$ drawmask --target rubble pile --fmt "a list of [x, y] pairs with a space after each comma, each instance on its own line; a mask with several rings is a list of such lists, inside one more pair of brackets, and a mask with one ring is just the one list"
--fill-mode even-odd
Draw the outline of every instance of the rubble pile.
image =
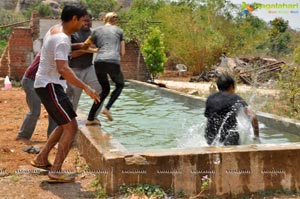
[[227, 58], [226, 62], [222, 61], [222, 63], [216, 66], [211, 67], [210, 71], [204, 71], [197, 77], [190, 78], [190, 82], [210, 81], [214, 81], [218, 74], [224, 73], [228, 73], [234, 76], [244, 83], [248, 85], [257, 86], [259, 85], [275, 79], [278, 77], [278, 72], [282, 71], [281, 70], [281, 66], [286, 63], [282, 62], [284, 61], [279, 61], [275, 59], [255, 57], [253, 58]]

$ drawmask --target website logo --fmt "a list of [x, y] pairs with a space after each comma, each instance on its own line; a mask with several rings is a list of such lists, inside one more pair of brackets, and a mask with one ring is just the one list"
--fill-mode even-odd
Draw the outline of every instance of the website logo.
[[241, 15], [244, 15], [250, 13], [248, 12], [253, 12], [255, 9], [255, 5], [253, 4], [247, 4], [246, 2], [242, 2], [242, 8], [241, 6], [242, 10]]
[[261, 9], [268, 10], [268, 13], [275, 14], [273, 13], [286, 14], [298, 14], [299, 12], [300, 11], [296, 10], [300, 8], [300, 5], [297, 3], [292, 4], [284, 3], [277, 3], [267, 4], [257, 3], [247, 4], [246, 2], [242, 2], [241, 8], [242, 10], [240, 14], [243, 15], [250, 13], [258, 9]]

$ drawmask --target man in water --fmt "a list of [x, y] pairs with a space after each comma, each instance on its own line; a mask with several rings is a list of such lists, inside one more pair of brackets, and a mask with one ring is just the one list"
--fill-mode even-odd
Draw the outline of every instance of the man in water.
[[227, 74], [221, 74], [217, 80], [217, 85], [219, 92], [210, 95], [206, 101], [205, 116], [207, 118], [207, 122], [205, 132], [205, 136], [206, 140], [209, 145], [240, 145], [240, 137], [239, 133], [237, 129], [237, 120], [236, 118], [239, 111], [244, 111], [251, 121], [254, 133], [254, 139], [259, 141], [259, 129], [257, 117], [255, 113], [248, 108], [248, 104], [239, 96], [235, 94], [235, 82], [233, 78]]

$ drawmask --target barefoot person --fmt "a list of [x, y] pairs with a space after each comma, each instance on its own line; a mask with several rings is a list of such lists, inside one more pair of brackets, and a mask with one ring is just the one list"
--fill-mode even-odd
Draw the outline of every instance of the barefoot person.
[[[77, 116], [69, 99], [64, 90], [67, 86], [66, 81], [82, 89], [92, 98], [97, 102], [100, 100], [96, 91], [78, 79], [68, 64], [68, 56], [71, 49], [70, 35], [80, 29], [82, 25], [84, 16], [88, 13], [84, 7], [68, 5], [63, 8], [61, 16], [62, 23], [52, 26], [45, 36], [43, 45], [41, 51], [41, 58], [34, 85], [36, 91], [49, 114], [55, 120], [58, 125], [51, 134], [46, 144], [40, 152], [31, 163], [33, 166], [40, 167], [51, 167], [48, 174], [49, 180], [64, 182], [71, 182], [75, 180], [75, 176], [62, 173], [62, 167], [63, 163], [69, 151], [78, 127], [77, 122], [75, 117]], [[52, 166], [49, 162], [48, 159], [49, 152], [58, 142], [58, 146], [56, 156]]]
[[110, 92], [110, 84], [108, 79], [108, 75], [115, 84], [115, 88], [111, 95], [109, 100], [102, 113], [107, 116], [108, 120], [112, 121], [113, 119], [109, 111], [113, 104], [117, 99], [121, 93], [124, 86], [124, 78], [122, 73], [120, 64], [121, 56], [125, 56], [125, 43], [123, 39], [123, 30], [117, 27], [118, 19], [117, 14], [113, 12], [110, 12], [105, 15], [104, 22], [105, 20], [105, 25], [97, 29], [96, 30], [92, 38], [93, 42], [99, 50], [95, 59], [94, 63], [97, 77], [100, 84], [102, 88], [100, 95], [101, 102], [97, 104], [94, 103], [88, 115], [87, 124], [92, 123], [95, 119], [96, 112], [103, 103], [106, 98]]
[[[76, 32], [71, 35], [72, 51], [71, 55], [69, 58], [69, 65], [78, 78], [82, 80], [85, 83], [93, 88], [99, 93], [101, 92], [101, 87], [97, 79], [93, 63], [93, 52], [97, 52], [98, 48], [91, 48], [83, 50], [79, 49], [84, 46], [84, 42], [92, 33], [91, 29], [92, 25], [92, 15], [88, 14], [84, 16], [83, 24], [80, 30]], [[82, 89], [71, 84], [68, 84], [67, 91], [66, 91], [73, 105], [75, 112], [77, 109], [79, 101], [82, 91]], [[100, 121], [96, 119], [90, 123], [93, 124], [101, 125]]]
[[206, 140], [209, 145], [240, 145], [240, 138], [239, 133], [237, 129], [237, 121], [236, 117], [239, 111], [244, 111], [251, 121], [254, 132], [254, 139], [259, 141], [259, 130], [258, 121], [255, 113], [250, 110], [246, 102], [239, 96], [235, 94], [235, 83], [234, 79], [230, 76], [226, 74], [223, 74], [218, 77], [217, 82], [217, 86], [220, 91], [209, 96], [206, 102], [205, 115], [207, 119], [207, 123], [205, 131], [205, 136]]

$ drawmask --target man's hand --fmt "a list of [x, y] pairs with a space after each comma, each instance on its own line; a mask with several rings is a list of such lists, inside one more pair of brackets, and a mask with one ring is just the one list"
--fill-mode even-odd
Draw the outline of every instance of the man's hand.
[[84, 90], [88, 96], [89, 95], [93, 100], [94, 98], [95, 103], [99, 103], [100, 101], [100, 97], [98, 93], [97, 94], [96, 90], [92, 89], [90, 86], [86, 86]]
[[88, 49], [90, 47], [91, 43], [87, 42], [83, 42], [82, 44], [81, 42], [81, 46], [80, 49]]

